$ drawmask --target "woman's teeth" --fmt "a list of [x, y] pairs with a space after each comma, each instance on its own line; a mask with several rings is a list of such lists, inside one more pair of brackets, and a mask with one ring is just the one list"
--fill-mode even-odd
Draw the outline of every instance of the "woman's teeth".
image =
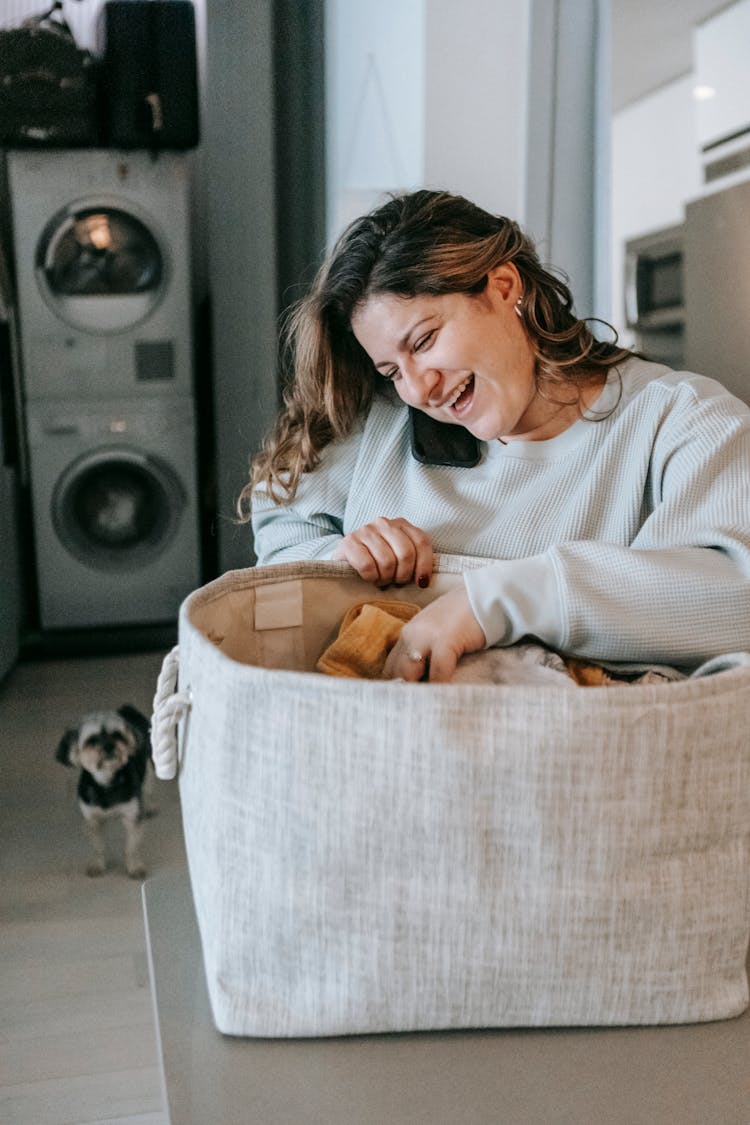
[[473, 375], [469, 375], [455, 390], [451, 397], [447, 400], [445, 404], [448, 408], [452, 408], [467, 389], [473, 381]]

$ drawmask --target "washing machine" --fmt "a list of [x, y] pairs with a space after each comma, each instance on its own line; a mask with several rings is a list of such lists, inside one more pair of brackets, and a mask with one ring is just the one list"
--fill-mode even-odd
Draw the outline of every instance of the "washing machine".
[[164, 151], [50, 150], [11, 151], [8, 157], [25, 396], [27, 400], [185, 395], [192, 393], [192, 308], [190, 234], [190, 168], [188, 155]]
[[199, 521], [196, 500], [194, 404], [188, 396], [137, 401], [127, 398], [73, 404], [48, 400], [27, 404], [27, 423], [40, 620], [43, 629], [173, 622], [182, 599], [201, 582]]

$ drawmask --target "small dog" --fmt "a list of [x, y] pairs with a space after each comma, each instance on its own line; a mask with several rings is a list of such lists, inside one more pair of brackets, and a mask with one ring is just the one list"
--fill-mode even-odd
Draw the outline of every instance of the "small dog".
[[87, 866], [87, 875], [100, 876], [106, 869], [103, 827], [106, 820], [117, 817], [122, 820], [125, 832], [125, 862], [127, 873], [132, 879], [143, 878], [145, 870], [140, 854], [144, 817], [151, 814], [144, 805], [144, 783], [151, 752], [148, 720], [133, 706], [124, 705], [116, 711], [94, 712], [83, 717], [78, 728], [67, 731], [58, 745], [55, 757], [61, 764], [81, 769], [77, 792], [79, 804], [94, 851], [94, 861]]

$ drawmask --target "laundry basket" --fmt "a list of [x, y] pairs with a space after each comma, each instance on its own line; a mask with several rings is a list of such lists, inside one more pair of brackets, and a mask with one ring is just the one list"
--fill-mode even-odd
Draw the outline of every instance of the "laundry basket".
[[[738, 668], [672, 683], [609, 687], [467, 684], [439, 685], [336, 679], [312, 671], [348, 607], [379, 594], [342, 563], [300, 563], [231, 572], [189, 596], [180, 610], [179, 649], [166, 659], [154, 706], [161, 777], [173, 769], [164, 732], [178, 722], [179, 780], [187, 854], [212, 1012], [217, 1028], [227, 1034], [278, 1037], [483, 1027], [681, 1023], [735, 1017], [749, 1003], [745, 962], [750, 931], [750, 668]], [[429, 590], [407, 587], [387, 594], [423, 604], [461, 582], [461, 570], [477, 561], [442, 557]]]

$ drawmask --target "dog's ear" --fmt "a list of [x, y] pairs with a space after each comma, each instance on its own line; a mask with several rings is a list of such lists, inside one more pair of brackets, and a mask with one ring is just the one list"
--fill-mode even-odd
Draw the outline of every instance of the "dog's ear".
[[78, 737], [78, 729], [69, 729], [65, 734], [58, 745], [55, 756], [57, 761], [67, 766], [75, 766], [79, 764], [77, 751]]
[[150, 724], [148, 719], [132, 705], [125, 704], [118, 709], [118, 713], [129, 725], [132, 729], [136, 737], [138, 748], [150, 755]]

